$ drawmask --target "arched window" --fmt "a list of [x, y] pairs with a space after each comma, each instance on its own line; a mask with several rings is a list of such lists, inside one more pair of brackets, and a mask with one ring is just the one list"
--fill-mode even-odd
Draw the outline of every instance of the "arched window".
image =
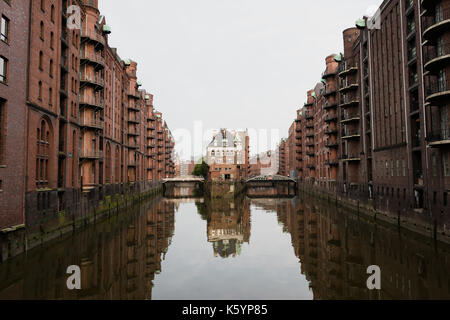
[[48, 123], [45, 119], [41, 119], [40, 126], [36, 131], [37, 134], [36, 139], [37, 143], [36, 164], [36, 184], [38, 188], [48, 187], [49, 182], [49, 174], [48, 170], [49, 164], [49, 159], [51, 144], [51, 138], [50, 127]]
[[41, 0], [40, 5], [41, 3], [41, 9], [44, 13], [45, 11], [45, 0]]
[[55, 8], [53, 4], [51, 6], [51, 21], [54, 22], [55, 22]]
[[53, 49], [54, 49], [54, 34], [52, 31], [50, 34], [50, 48]]
[[49, 73], [50, 77], [53, 77], [53, 61], [51, 58], [49, 65]]
[[39, 81], [38, 86], [38, 99], [41, 100], [42, 100], [42, 81]]
[[41, 71], [43, 70], [43, 53], [41, 50], [39, 53], [39, 66], [38, 66]]
[[49, 88], [49, 100], [48, 102], [51, 107], [53, 104], [53, 93], [52, 88]]
[[42, 20], [40, 23], [40, 36], [41, 40], [44, 40], [44, 23]]

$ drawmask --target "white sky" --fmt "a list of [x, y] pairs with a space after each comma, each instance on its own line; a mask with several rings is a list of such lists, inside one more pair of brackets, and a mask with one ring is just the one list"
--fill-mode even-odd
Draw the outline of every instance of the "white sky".
[[[382, 0], [197, 0], [99, 0], [100, 11], [111, 26], [110, 45], [118, 48], [118, 53], [123, 59], [130, 58], [138, 63], [138, 77], [143, 83], [143, 87], [154, 94], [156, 107], [160, 111], [177, 139], [177, 152], [184, 158], [201, 154], [204, 147], [212, 136], [205, 129], [222, 128], [247, 128], [255, 130], [278, 130], [270, 139], [275, 140], [287, 136], [288, 129], [295, 117], [295, 111], [306, 101], [306, 91], [315, 86], [325, 68], [325, 56], [342, 51], [342, 31], [351, 26], [372, 7], [380, 5]], [[270, 148], [266, 142], [253, 138], [251, 142], [251, 153], [258, 153]]]

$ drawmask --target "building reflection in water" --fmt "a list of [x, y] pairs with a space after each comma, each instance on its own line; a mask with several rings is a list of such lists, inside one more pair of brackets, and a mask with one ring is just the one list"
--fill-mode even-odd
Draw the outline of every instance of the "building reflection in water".
[[[154, 276], [161, 271], [161, 263], [170, 244], [174, 229], [174, 203], [155, 200], [144, 204], [139, 208], [132, 209], [132, 214], [120, 214], [83, 232], [58, 244], [54, 244], [50, 247], [31, 251], [28, 256], [6, 262], [0, 269], [0, 299], [145, 299], [151, 299]], [[82, 290], [69, 291], [66, 287], [66, 268], [71, 265], [79, 265], [81, 269], [81, 280]]]
[[250, 208], [249, 203], [244, 197], [232, 200], [218, 199], [211, 200], [207, 199], [202, 203], [197, 203], [197, 207], [203, 219], [207, 221], [207, 236], [208, 242], [212, 243], [215, 258], [219, 256], [223, 258], [240, 256], [243, 243], [249, 243], [250, 239], [250, 231], [251, 227], [250, 218]]
[[[315, 199], [296, 199], [292, 200], [269, 202], [261, 201], [252, 203], [267, 210], [276, 211], [279, 219], [290, 234], [295, 252], [300, 261], [302, 274], [305, 274], [316, 299], [450, 299], [450, 246], [443, 244], [435, 244], [432, 240], [387, 226], [369, 220], [357, 214], [344, 213], [344, 209], [339, 209], [334, 206], [327, 206]], [[367, 268], [371, 265], [378, 265], [381, 269], [381, 291], [367, 289], [366, 282], [368, 277]]]
[[[206, 224], [207, 239], [213, 249], [214, 256], [226, 258], [239, 256], [242, 244], [247, 243], [246, 250], [253, 250], [250, 244], [251, 224], [251, 210], [260, 208], [276, 215], [285, 233], [289, 233], [294, 251], [299, 260], [299, 273], [306, 276], [315, 299], [450, 299], [450, 246], [441, 244], [435, 244], [426, 238], [353, 214], [313, 198], [296, 198], [292, 200], [257, 200], [237, 199], [233, 201], [196, 201], [197, 211], [206, 223], [196, 224], [202, 228], [194, 231], [204, 233]], [[125, 213], [113, 215], [108, 220], [91, 227], [73, 236], [36, 250], [31, 250], [28, 255], [7, 261], [0, 265], [0, 299], [152, 299], [153, 279], [159, 272], [174, 233], [175, 211], [180, 202], [155, 199]], [[70, 291], [66, 288], [67, 268], [71, 265], [80, 265], [82, 278], [82, 291]], [[365, 285], [369, 275], [365, 272], [370, 265], [380, 265], [382, 278], [382, 291], [369, 291]]]

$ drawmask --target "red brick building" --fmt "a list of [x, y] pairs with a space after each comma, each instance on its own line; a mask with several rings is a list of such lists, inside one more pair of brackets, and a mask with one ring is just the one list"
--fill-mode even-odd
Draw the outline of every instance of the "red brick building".
[[28, 67], [28, 28], [23, 28], [29, 24], [30, 5], [29, 1], [15, 1], [12, 5], [6, 1], [0, 1], [0, 8], [2, 23], [0, 47], [0, 177], [0, 229], [19, 226], [25, 223], [24, 215], [26, 176], [26, 169], [25, 165], [27, 138], [27, 114], [26, 110], [27, 92], [26, 71]]
[[207, 148], [207, 157], [206, 161], [209, 166], [209, 178], [214, 181], [238, 181], [250, 177], [251, 169], [249, 151], [249, 136], [247, 131], [240, 131], [221, 129], [216, 133], [215, 133], [211, 142]]
[[[385, 0], [380, 7], [378, 16], [358, 20], [355, 28], [349, 28], [343, 32], [344, 53], [326, 57], [326, 69], [322, 75], [322, 81], [308, 92], [306, 105], [297, 111], [295, 141], [296, 162], [289, 161], [289, 168], [284, 168], [286, 153], [284, 145], [280, 145], [280, 174], [296, 169], [300, 180], [304, 183], [345, 198], [366, 202], [394, 222], [405, 223], [433, 230], [438, 234], [448, 233], [450, 214], [448, 195], [450, 191], [450, 144], [448, 108], [450, 73], [448, 64], [450, 21], [450, 0], [411, 1]], [[292, 124], [289, 136], [294, 134]]]
[[[160, 112], [154, 111], [153, 96], [141, 88], [141, 83], [137, 79], [137, 62], [121, 59], [116, 50], [107, 44], [111, 28], [99, 11], [97, 0], [45, 0], [39, 1], [0, 1], [0, 7], [3, 23], [0, 45], [0, 66], [2, 70], [0, 77], [0, 230], [12, 231], [25, 225], [30, 235], [41, 230], [53, 230], [58, 217], [65, 216], [65, 220], [76, 219], [82, 207], [87, 209], [108, 198], [130, 193], [137, 194], [151, 190], [162, 179], [174, 175], [173, 151], [174, 140]], [[72, 26], [78, 11], [81, 21], [80, 26]]]

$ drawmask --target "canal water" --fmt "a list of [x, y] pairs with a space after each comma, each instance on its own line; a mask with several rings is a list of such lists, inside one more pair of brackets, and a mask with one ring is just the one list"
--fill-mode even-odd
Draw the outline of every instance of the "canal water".
[[[154, 199], [126, 212], [115, 214], [103, 221], [75, 234], [33, 250], [24, 255], [0, 264], [0, 299], [229, 299], [287, 299], [292, 300], [332, 299], [450, 299], [450, 249], [447, 245], [435, 243], [427, 238], [378, 223], [357, 214], [313, 198], [302, 197], [288, 200], [252, 200], [244, 198], [232, 201]], [[367, 285], [367, 268], [372, 265], [380, 266], [381, 273], [381, 290], [368, 290]], [[81, 271], [81, 290], [68, 290], [66, 283], [68, 277], [67, 268], [73, 265], [79, 266]]]

